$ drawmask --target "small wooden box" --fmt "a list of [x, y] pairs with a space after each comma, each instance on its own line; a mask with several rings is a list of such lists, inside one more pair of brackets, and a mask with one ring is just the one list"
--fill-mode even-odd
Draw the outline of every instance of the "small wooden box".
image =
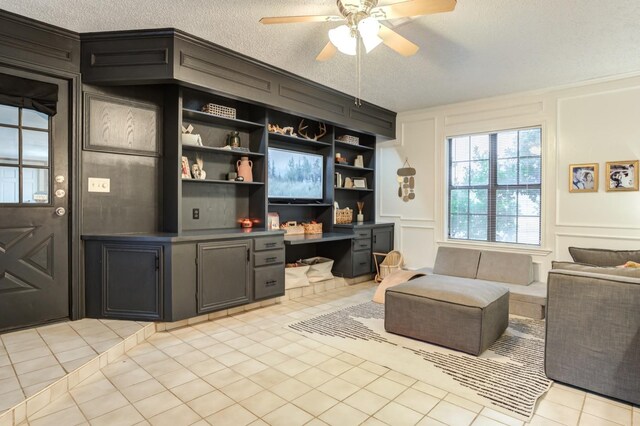
[[284, 230], [286, 235], [302, 235], [306, 232], [303, 225], [299, 225], [294, 221], [290, 221], [286, 223], [281, 225], [281, 229]]

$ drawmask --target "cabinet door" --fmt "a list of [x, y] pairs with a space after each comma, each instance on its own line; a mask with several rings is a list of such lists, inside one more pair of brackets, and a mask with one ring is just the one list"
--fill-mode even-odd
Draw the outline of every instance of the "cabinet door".
[[373, 228], [372, 241], [373, 251], [381, 253], [387, 253], [393, 249], [394, 243], [393, 226], [389, 226], [387, 227]]
[[205, 313], [249, 302], [251, 296], [250, 289], [251, 282], [249, 261], [250, 257], [250, 240], [243, 241], [206, 243], [198, 244], [198, 262], [197, 299], [198, 313]]
[[110, 318], [133, 319], [161, 319], [163, 294], [162, 287], [162, 246], [127, 244], [104, 244], [102, 252], [102, 316]]

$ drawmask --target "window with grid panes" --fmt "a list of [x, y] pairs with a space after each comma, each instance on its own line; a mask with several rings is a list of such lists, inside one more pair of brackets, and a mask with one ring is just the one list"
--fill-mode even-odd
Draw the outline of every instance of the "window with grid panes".
[[454, 137], [449, 138], [448, 235], [450, 239], [534, 245], [541, 245], [541, 128], [530, 128]]

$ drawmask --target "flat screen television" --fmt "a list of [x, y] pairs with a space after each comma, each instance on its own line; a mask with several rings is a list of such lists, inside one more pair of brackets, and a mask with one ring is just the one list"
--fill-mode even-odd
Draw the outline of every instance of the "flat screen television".
[[323, 199], [323, 156], [321, 155], [269, 147], [268, 152], [268, 198], [273, 201], [315, 201]]

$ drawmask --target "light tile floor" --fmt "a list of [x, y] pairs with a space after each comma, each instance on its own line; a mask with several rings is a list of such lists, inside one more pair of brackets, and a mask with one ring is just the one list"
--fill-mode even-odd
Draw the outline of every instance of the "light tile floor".
[[[175, 330], [156, 334], [77, 386], [68, 393], [28, 418], [28, 423], [35, 426], [44, 425], [192, 425], [351, 425], [522, 425], [523, 422], [438, 388], [436, 383], [425, 383], [288, 331], [284, 326], [292, 321], [370, 298], [373, 290], [371, 282], [287, 301], [276, 305]], [[640, 412], [638, 408], [561, 385], [554, 385], [537, 407], [531, 425], [625, 425], [640, 426]]]
[[84, 319], [79, 321], [59, 323], [0, 335], [0, 414], [10, 408], [43, 389], [49, 385], [97, 356], [139, 330], [146, 324], [130, 321]]

